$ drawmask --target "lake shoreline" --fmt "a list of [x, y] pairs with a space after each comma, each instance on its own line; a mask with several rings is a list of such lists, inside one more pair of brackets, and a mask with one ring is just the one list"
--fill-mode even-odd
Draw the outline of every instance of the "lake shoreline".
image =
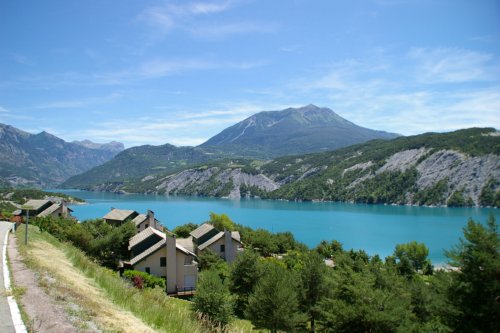
[[267, 199], [252, 199], [232, 200], [217, 198], [174, 196], [166, 196], [150, 194], [130, 194], [126, 195], [104, 192], [62, 190], [63, 193], [70, 193], [86, 200], [87, 204], [74, 206], [74, 216], [81, 220], [100, 218], [112, 208], [133, 209], [143, 214], [149, 209], [155, 212], [155, 216], [168, 228], [172, 229], [179, 225], [191, 222], [198, 224], [207, 221], [211, 212], [227, 214], [234, 222], [256, 229], [261, 228], [274, 232], [291, 232], [297, 240], [312, 248], [316, 247], [322, 240], [337, 240], [343, 244], [345, 249], [362, 249], [371, 255], [379, 254], [382, 259], [393, 253], [395, 245], [415, 241], [426, 244], [429, 249], [429, 257], [435, 266], [444, 266], [448, 261], [443, 252], [458, 243], [459, 239], [462, 235], [462, 229], [470, 218], [484, 223], [491, 212], [499, 219], [499, 210], [478, 207], [462, 208], [372, 204], [360, 204], [333, 202], [295, 202]]

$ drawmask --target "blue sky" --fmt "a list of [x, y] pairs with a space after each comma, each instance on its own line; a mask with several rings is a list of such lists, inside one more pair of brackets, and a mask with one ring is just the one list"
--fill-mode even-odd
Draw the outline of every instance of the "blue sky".
[[495, 0], [454, 0], [292, 1], [131, 1], [2, 0], [0, 4], [0, 121], [31, 132], [48, 131], [68, 141], [88, 138], [96, 142], [121, 141], [128, 147], [141, 144], [196, 145], [236, 122], [262, 110], [276, 110], [310, 103], [331, 108], [340, 115], [362, 126], [409, 135], [432, 131], [445, 131], [474, 126], [500, 126], [500, 2]]

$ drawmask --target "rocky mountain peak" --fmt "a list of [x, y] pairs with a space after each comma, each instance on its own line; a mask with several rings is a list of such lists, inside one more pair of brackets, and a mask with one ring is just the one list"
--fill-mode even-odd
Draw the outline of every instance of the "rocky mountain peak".
[[289, 108], [279, 111], [265, 111], [255, 114], [223, 131], [202, 144], [201, 147], [209, 147], [216, 148], [239, 155], [244, 150], [248, 155], [258, 157], [274, 157], [292, 154], [309, 153], [335, 149], [356, 143], [360, 143], [374, 139], [388, 139], [397, 137], [398, 135], [369, 129], [358, 126], [340, 116], [330, 109], [319, 107], [313, 104], [295, 108]]

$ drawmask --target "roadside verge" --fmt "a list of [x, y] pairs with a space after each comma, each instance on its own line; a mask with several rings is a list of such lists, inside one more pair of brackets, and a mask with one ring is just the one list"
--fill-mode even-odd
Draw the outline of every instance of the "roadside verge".
[[10, 273], [9, 268], [7, 262], [7, 248], [9, 233], [11, 232], [6, 232], [4, 239], [2, 255], [2, 259], [4, 286], [7, 293], [7, 299], [9, 306], [11, 314], [12, 319], [16, 333], [23, 333], [27, 332], [26, 328], [22, 320], [19, 308], [14, 298], [11, 294], [12, 292], [11, 288]]

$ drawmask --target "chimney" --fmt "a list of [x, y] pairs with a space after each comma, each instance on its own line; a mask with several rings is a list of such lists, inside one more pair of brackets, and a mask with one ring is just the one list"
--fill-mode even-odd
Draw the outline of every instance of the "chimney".
[[156, 229], [157, 229], [155, 222], [154, 212], [150, 210], [148, 210], [147, 213], [148, 221], [148, 225], [153, 228]]
[[232, 263], [235, 259], [235, 256], [233, 248], [232, 233], [231, 231], [225, 229], [224, 231], [225, 245], [225, 259], [228, 263]]
[[67, 217], [68, 215], [68, 211], [66, 203], [64, 199], [61, 199], [61, 204], [60, 202], [61, 208], [61, 214], [63, 217]]
[[167, 288], [167, 293], [171, 294], [177, 292], [177, 270], [176, 247], [176, 239], [175, 235], [171, 235], [167, 233], [166, 235], [166, 239], [167, 265], [166, 269], [167, 283], [166, 290]]

